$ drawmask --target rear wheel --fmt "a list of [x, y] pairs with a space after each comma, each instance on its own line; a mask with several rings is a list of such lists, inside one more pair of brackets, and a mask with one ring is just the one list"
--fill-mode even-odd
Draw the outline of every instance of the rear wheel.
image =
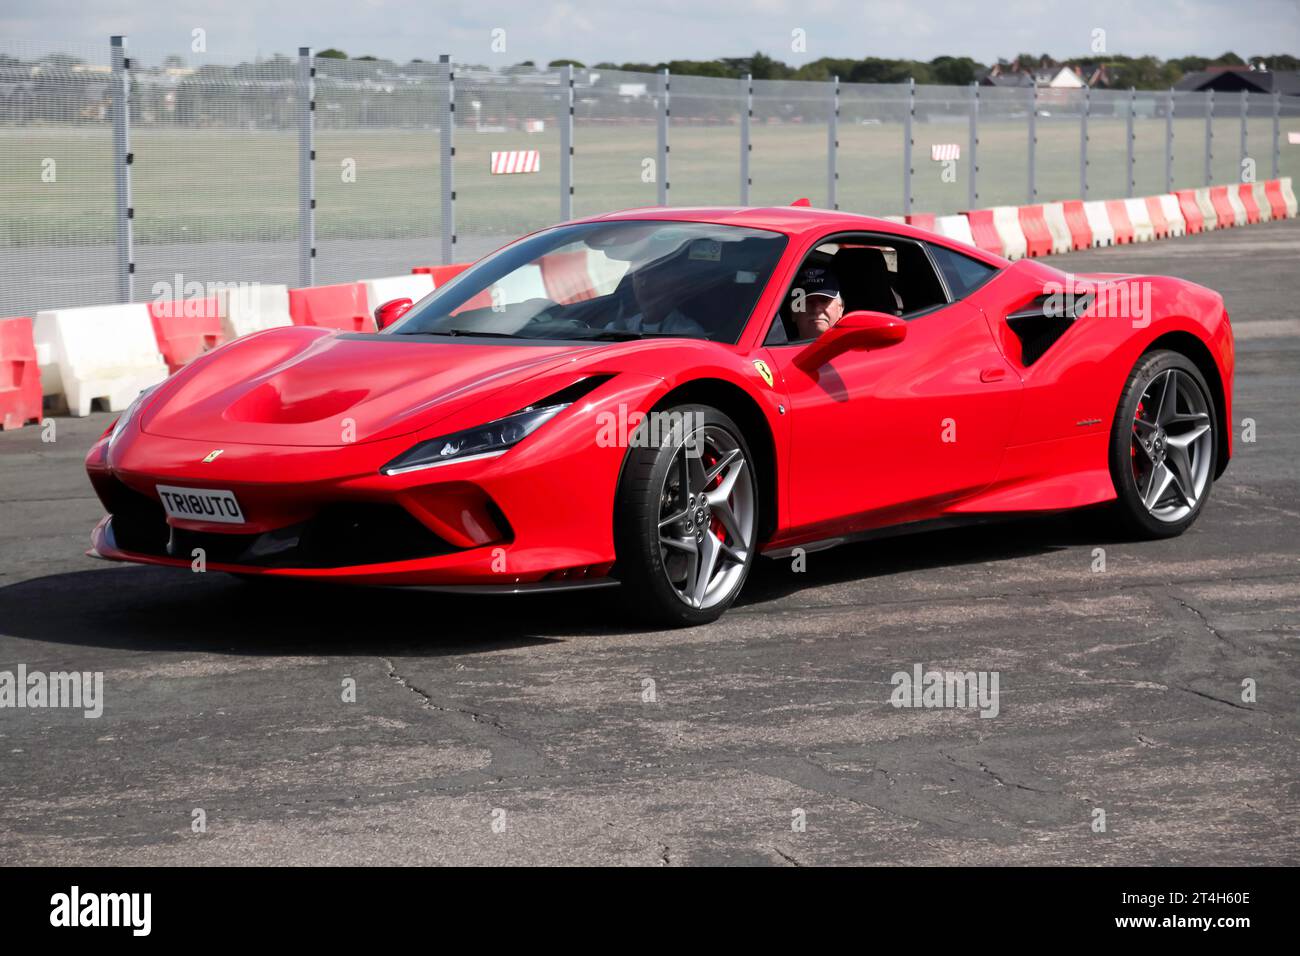
[[735, 601], [752, 565], [757, 546], [758, 498], [756, 479], [749, 449], [741, 431], [730, 418], [714, 407], [684, 404], [659, 413], [638, 434], [652, 438], [646, 446], [630, 448], [616, 502], [615, 533], [619, 576], [625, 589], [635, 594], [641, 607], [659, 622], [673, 626], [687, 626], [714, 621]]
[[1179, 353], [1162, 350], [1144, 355], [1134, 368], [1123, 391], [1112, 430], [1110, 467], [1118, 498], [1115, 511], [1126, 530], [1145, 538], [1172, 537], [1182, 533], [1196, 520], [1211, 490], [1218, 447], [1215, 410], [1205, 378], [1190, 360]]

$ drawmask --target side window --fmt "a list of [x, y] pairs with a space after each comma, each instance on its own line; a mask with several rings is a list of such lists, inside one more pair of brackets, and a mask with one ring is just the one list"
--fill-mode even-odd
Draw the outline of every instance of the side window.
[[945, 280], [954, 298], [962, 298], [974, 291], [997, 272], [995, 268], [956, 251], [937, 245], [931, 245], [930, 250], [934, 260], [943, 274]]
[[807, 307], [809, 290], [801, 287], [810, 280], [821, 288], [833, 289], [839, 314], [860, 310], [878, 312], [910, 319], [947, 304], [950, 299], [922, 243], [883, 234], [841, 234], [823, 241], [806, 256], [764, 341], [769, 346], [806, 342], [817, 332], [800, 331], [798, 312]]

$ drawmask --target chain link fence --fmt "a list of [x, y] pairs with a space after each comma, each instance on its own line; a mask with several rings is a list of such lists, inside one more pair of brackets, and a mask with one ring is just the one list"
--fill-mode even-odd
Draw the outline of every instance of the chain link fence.
[[870, 214], [952, 213], [971, 208], [1078, 198], [1113, 198], [1280, 175], [1300, 178], [1300, 150], [1287, 136], [1300, 130], [1300, 98], [1241, 94], [750, 80], [574, 68], [492, 70], [437, 60], [406, 63], [313, 57], [308, 51], [246, 63], [201, 53], [180, 56], [119, 45], [65, 45], [57, 55], [17, 41], [0, 41], [0, 316], [46, 308], [199, 294], [212, 282], [320, 284], [405, 272], [416, 266], [475, 259], [519, 235], [567, 218], [648, 205], [783, 205], [805, 196], [814, 204]]

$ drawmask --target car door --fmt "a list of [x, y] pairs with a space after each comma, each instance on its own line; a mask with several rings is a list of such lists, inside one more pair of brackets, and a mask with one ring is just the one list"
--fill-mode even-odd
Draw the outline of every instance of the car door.
[[[794, 359], [807, 343], [767, 344], [788, 396], [790, 409], [789, 501], [793, 526], [825, 529], [827, 536], [939, 515], [949, 505], [985, 488], [995, 480], [1018, 404], [1021, 382], [996, 345], [983, 311], [953, 296], [947, 279], [940, 278], [945, 301], [911, 314], [902, 308], [908, 331], [902, 342], [876, 350], [844, 352], [817, 368], [803, 369]], [[928, 254], [912, 260], [933, 266]]]

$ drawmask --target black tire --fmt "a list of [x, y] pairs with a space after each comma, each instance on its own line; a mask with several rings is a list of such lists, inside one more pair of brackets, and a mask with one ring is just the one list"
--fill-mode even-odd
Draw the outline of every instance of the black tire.
[[[750, 507], [740, 529], [749, 533], [743, 561], [729, 561], [724, 582], [720, 563], [717, 590], [698, 606], [691, 606], [672, 582], [660, 540], [659, 524], [666, 504], [673, 502], [673, 514], [680, 503], [680, 473], [669, 476], [670, 468], [682, 466], [683, 430], [668, 428], [648, 429], [649, 417], [637, 434], [643, 436], [648, 432], [653, 440], [628, 450], [615, 502], [614, 525], [618, 578], [631, 601], [627, 610], [643, 621], [647, 617], [660, 624], [672, 627], [694, 626], [717, 620], [736, 599], [752, 567], [758, 546], [759, 498], [754, 461], [742, 431], [727, 415], [709, 405], [683, 404], [663, 411], [660, 421], [687, 421], [710, 436], [728, 436], [743, 457], [744, 466], [737, 474], [733, 502], [747, 494]], [[702, 534], [714, 534], [711, 514], [704, 530], [699, 526], [688, 532], [685, 522], [672, 527], [688, 540], [693, 532], [703, 542]], [[723, 540], [734, 542], [734, 536], [725, 531]], [[738, 506], [727, 510], [734, 516], [741, 510]], [[699, 460], [708, 471], [708, 457]], [[679, 489], [668, 487], [677, 480]]]
[[[1212, 393], [1199, 369], [1183, 354], [1167, 350], [1157, 350], [1143, 355], [1132, 370], [1121, 393], [1112, 427], [1109, 454], [1109, 466], [1117, 497], [1111, 512], [1122, 533], [1141, 539], [1160, 539], [1180, 535], [1195, 522], [1209, 496], [1213, 484], [1220, 441], [1217, 410]], [[1206, 413], [1209, 430], [1208, 452], [1202, 448], [1195, 459], [1197, 468], [1204, 468], [1203, 487], [1189, 507], [1185, 500], [1173, 513], [1161, 518], [1146, 506], [1139, 485], [1144, 479], [1140, 469], [1152, 466], [1152, 459], [1133, 442], [1139, 430], [1138, 409], [1148, 391], [1172, 369], [1179, 388], [1193, 387], [1198, 390], [1201, 406]], [[1160, 428], [1161, 441], [1157, 456], [1163, 460], [1165, 432]], [[1185, 514], [1177, 513], [1183, 508], [1187, 509]], [[1144, 406], [1144, 416], [1150, 414]]]

